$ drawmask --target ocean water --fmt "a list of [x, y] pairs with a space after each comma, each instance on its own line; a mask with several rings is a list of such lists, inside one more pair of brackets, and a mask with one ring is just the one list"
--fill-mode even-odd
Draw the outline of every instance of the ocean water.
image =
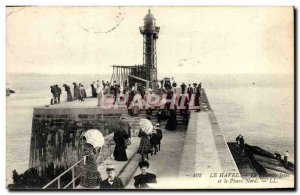
[[[248, 74], [240, 75], [223, 75], [184, 74], [180, 75], [173, 75], [176, 82], [180, 85], [183, 81], [187, 84], [196, 82], [197, 83], [201, 82], [207, 93], [211, 106], [214, 111], [218, 121], [227, 141], [234, 141], [236, 136], [240, 134], [244, 135], [246, 143], [259, 146], [272, 152], [277, 152], [284, 153], [287, 149], [290, 154], [291, 161], [294, 161], [294, 96], [293, 75]], [[93, 81], [100, 80], [110, 80], [110, 75], [50, 75], [28, 74], [7, 74], [7, 86], [17, 92], [6, 98], [7, 105], [6, 120], [6, 141], [7, 139], [6, 152], [7, 171], [6, 178], [9, 184], [12, 180], [12, 170], [16, 169], [20, 173], [28, 169], [32, 117], [33, 111], [33, 107], [49, 104], [51, 96], [50, 89], [50, 85], [57, 84], [61, 86], [64, 83], [80, 82], [85, 86], [88, 96], [91, 95], [90, 85]], [[66, 93], [63, 91], [62, 101], [66, 100]]]

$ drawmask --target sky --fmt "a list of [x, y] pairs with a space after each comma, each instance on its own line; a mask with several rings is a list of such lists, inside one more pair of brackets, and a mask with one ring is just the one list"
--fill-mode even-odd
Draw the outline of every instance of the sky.
[[6, 7], [6, 33], [7, 38], [6, 47], [7, 64], [6, 69], [9, 73], [79, 74], [112, 74], [112, 65], [131, 65], [143, 63], [143, 39], [138, 28], [143, 25], [143, 19], [150, 8], [152, 13], [156, 18], [156, 25], [160, 27], [159, 39], [157, 41], [157, 55], [159, 75], [190, 73], [217, 74], [264, 73], [276, 74], [280, 73], [293, 74], [294, 68], [294, 43], [293, 8], [289, 7], [13, 7]]

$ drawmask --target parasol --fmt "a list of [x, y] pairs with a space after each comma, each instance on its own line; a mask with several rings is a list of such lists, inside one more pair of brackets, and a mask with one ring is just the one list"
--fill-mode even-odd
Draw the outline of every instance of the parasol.
[[103, 146], [105, 141], [103, 136], [101, 132], [99, 130], [95, 129], [91, 129], [87, 131], [82, 135], [86, 138], [86, 143], [88, 143], [92, 145], [93, 145], [94, 148], [98, 148]]
[[145, 132], [147, 134], [151, 134], [153, 130], [153, 126], [151, 122], [152, 121], [150, 121], [147, 119], [140, 119], [140, 123], [141, 131]]

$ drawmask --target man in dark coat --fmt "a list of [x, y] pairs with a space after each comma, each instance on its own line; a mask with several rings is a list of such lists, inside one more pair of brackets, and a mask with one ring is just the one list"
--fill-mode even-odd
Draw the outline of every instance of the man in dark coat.
[[187, 92], [189, 97], [189, 101], [190, 100], [193, 93], [193, 87], [192, 89], [191, 85], [190, 83], [188, 89], [187, 87]]
[[125, 187], [121, 179], [115, 176], [115, 169], [113, 165], [107, 165], [106, 171], [108, 176], [108, 178], [102, 181], [100, 185], [100, 189], [123, 189]]
[[134, 177], [135, 182], [134, 183], [135, 188], [140, 189], [144, 188], [148, 188], [150, 187], [146, 184], [149, 183], [157, 183], [156, 179], [156, 175], [151, 173], [148, 173], [147, 171], [149, 167], [149, 163], [146, 161], [141, 161], [139, 164], [139, 165], [141, 172], [142, 173]]

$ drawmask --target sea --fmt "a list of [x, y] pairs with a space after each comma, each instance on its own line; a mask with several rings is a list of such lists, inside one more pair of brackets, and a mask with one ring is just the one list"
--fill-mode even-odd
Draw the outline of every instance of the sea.
[[[201, 83], [206, 92], [211, 106], [214, 111], [220, 126], [228, 142], [234, 141], [239, 134], [243, 135], [246, 143], [258, 146], [271, 152], [283, 153], [289, 150], [290, 157], [290, 161], [294, 162], [294, 75], [284, 74], [192, 74], [168, 75], [173, 78], [179, 86], [183, 82], [188, 85], [194, 83]], [[74, 82], [83, 84], [86, 88], [87, 96], [91, 95], [91, 89], [90, 84], [95, 81], [100, 80], [110, 81], [110, 75], [106, 74], [87, 74], [83, 75], [67, 74], [56, 75], [50, 74], [18, 73], [8, 73], [6, 76], [6, 86], [16, 92], [6, 98], [6, 179], [7, 183], [12, 183], [12, 171], [16, 169], [18, 173], [22, 173], [28, 168], [29, 160], [31, 130], [33, 111], [33, 107], [49, 104], [51, 97], [50, 86], [56, 84], [61, 86], [65, 83], [70, 84]], [[66, 94], [64, 90], [60, 101], [66, 101]]]

